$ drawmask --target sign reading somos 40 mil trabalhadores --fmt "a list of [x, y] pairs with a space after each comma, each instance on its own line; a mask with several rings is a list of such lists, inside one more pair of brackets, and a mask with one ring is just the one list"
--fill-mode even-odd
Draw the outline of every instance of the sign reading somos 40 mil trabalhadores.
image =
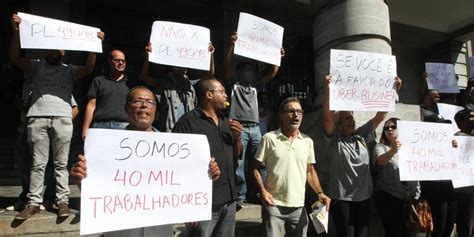
[[18, 12], [18, 16], [23, 20], [19, 26], [20, 42], [22, 48], [45, 49], [71, 50], [97, 52], [102, 52], [102, 41], [97, 37], [97, 33], [100, 32], [100, 29], [88, 26], [53, 19], [24, 13]]
[[402, 146], [398, 152], [400, 176], [400, 180], [450, 180], [457, 177], [458, 165], [456, 150], [452, 147], [453, 134], [452, 125], [447, 124], [407, 121], [398, 121], [397, 124], [398, 137]]
[[396, 61], [394, 56], [367, 52], [331, 49], [330, 72], [332, 79], [330, 86], [330, 110], [363, 111], [394, 111], [396, 92], [393, 87], [394, 81], [396, 74]]
[[212, 182], [208, 174], [208, 170], [210, 158], [209, 145], [206, 137], [202, 135], [129, 131], [125, 130], [90, 129], [85, 144], [85, 155], [87, 159], [88, 175], [82, 182], [81, 199], [81, 235], [165, 224], [189, 222], [211, 219], [212, 191]]

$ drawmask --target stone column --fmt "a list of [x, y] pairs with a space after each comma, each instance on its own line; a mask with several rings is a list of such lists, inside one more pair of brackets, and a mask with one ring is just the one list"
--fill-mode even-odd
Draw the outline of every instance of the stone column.
[[387, 4], [382, 0], [313, 0], [312, 3], [315, 10], [315, 14], [313, 20], [313, 53], [315, 73], [315, 89], [322, 87], [322, 80], [329, 72], [330, 48], [338, 49], [355, 50], [391, 54], [389, 13]]

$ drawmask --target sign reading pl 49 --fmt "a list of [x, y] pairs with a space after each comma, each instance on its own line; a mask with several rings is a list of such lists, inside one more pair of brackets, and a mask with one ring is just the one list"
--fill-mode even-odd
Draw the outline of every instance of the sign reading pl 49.
[[81, 235], [150, 226], [206, 220], [211, 219], [212, 191], [212, 182], [208, 174], [208, 170], [210, 158], [209, 145], [206, 137], [202, 135], [164, 133], [101, 129], [90, 129], [85, 144], [85, 155], [87, 159], [88, 175], [82, 182], [81, 205]]
[[19, 27], [20, 39], [21, 48], [44, 49], [73, 50], [79, 51], [102, 52], [102, 41], [97, 37], [97, 33], [100, 32], [100, 29], [88, 26], [53, 19], [24, 13], [18, 12], [18, 16], [22, 19], [22, 21]]

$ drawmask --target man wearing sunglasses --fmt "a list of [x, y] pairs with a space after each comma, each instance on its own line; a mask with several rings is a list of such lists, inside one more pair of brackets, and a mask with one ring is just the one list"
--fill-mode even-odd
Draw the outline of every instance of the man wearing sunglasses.
[[108, 75], [95, 77], [90, 86], [87, 94], [88, 100], [83, 123], [82, 138], [85, 139], [89, 127], [97, 128], [120, 129], [124, 129], [128, 124], [128, 118], [123, 108], [126, 96], [132, 86], [130, 84], [125, 73], [124, 72], [126, 68], [126, 61], [125, 54], [119, 50], [111, 50], [108, 55], [107, 60], [109, 67], [109, 71]]

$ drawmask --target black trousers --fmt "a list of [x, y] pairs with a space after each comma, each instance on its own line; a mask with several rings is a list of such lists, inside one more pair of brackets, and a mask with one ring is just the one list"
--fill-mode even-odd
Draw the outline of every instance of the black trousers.
[[453, 186], [451, 182], [429, 181], [422, 181], [420, 182], [422, 193], [422, 197], [427, 200], [430, 206], [432, 212], [434, 228], [431, 237], [450, 237], [452, 231], [456, 220], [457, 210], [457, 201]]
[[351, 201], [333, 200], [331, 203], [330, 214], [333, 219], [337, 237], [368, 237], [368, 226], [369, 222], [370, 210], [369, 199], [362, 201]]
[[465, 193], [456, 193], [457, 201], [457, 206], [456, 227], [457, 233], [459, 237], [472, 237], [474, 234], [474, 195]]
[[407, 230], [406, 225], [408, 215], [406, 209], [406, 200], [399, 199], [384, 191], [377, 191], [375, 194], [375, 203], [377, 211], [381, 219], [384, 229], [385, 237], [403, 237], [410, 236], [410, 232]]

